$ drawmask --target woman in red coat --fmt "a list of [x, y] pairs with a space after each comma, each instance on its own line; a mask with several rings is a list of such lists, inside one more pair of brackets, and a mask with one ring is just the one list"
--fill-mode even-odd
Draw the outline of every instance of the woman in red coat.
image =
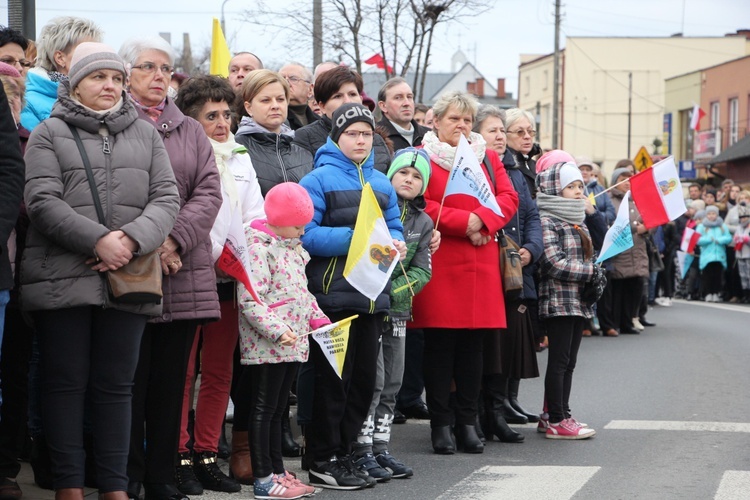
[[[425, 196], [427, 214], [436, 222], [440, 215], [438, 228], [442, 234], [441, 248], [433, 257], [433, 275], [431, 281], [414, 299], [413, 322], [410, 327], [424, 329], [425, 343], [424, 365], [428, 407], [430, 411], [433, 449], [440, 454], [452, 454], [455, 449], [450, 431], [454, 413], [449, 403], [451, 384], [455, 380], [455, 435], [458, 448], [470, 453], [482, 453], [483, 446], [476, 433], [477, 403], [482, 374], [482, 348], [484, 335], [499, 335], [499, 329], [506, 327], [506, 323], [497, 244], [494, 234], [513, 217], [518, 208], [518, 198], [496, 152], [487, 148], [482, 135], [471, 132], [478, 105], [474, 97], [458, 91], [444, 93], [434, 105], [434, 129], [423, 137], [423, 146], [432, 159], [432, 175]], [[446, 197], [441, 211], [440, 206], [461, 134], [465, 136], [478, 159], [502, 212], [502, 217], [479, 203], [478, 199], [468, 195], [458, 194]], [[488, 172], [488, 165], [492, 168], [492, 176]]]

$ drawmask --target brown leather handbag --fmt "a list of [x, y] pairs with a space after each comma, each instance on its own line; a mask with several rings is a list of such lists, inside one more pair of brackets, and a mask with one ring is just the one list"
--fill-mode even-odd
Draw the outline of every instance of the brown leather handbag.
[[[116, 302], [132, 304], [159, 304], [163, 298], [162, 285], [162, 272], [159, 254], [155, 250], [146, 254], [134, 257], [125, 265], [114, 271], [107, 271], [107, 281], [111, 299]], [[68, 124], [75, 140], [83, 161], [99, 222], [106, 227], [106, 221], [91, 167], [89, 159], [76, 128]]]

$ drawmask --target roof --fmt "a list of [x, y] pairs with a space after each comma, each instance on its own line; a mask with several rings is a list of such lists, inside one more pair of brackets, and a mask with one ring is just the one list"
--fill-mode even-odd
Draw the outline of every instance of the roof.
[[750, 158], [750, 135], [746, 135], [744, 138], [726, 149], [710, 161], [711, 164], [735, 161], [741, 159]]
[[[423, 102], [425, 102], [450, 80], [454, 77], [454, 73], [434, 73], [428, 72], [425, 79]], [[375, 71], [366, 71], [362, 73], [365, 92], [376, 101], [380, 89], [386, 80], [385, 73], [381, 70]], [[408, 72], [404, 77], [407, 82], [411, 85], [416, 94], [416, 87], [414, 83], [415, 72]]]

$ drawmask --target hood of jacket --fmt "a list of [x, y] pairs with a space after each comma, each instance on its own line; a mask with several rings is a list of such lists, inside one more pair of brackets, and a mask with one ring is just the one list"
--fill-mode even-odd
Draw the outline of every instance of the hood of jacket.
[[280, 238], [268, 227], [266, 219], [255, 219], [250, 224], [251, 232], [256, 237], [264, 244], [269, 245], [273, 244], [278, 247], [293, 249], [301, 245], [301, 240], [298, 238]]
[[[246, 116], [241, 119], [236, 135], [266, 134], [278, 135], [255, 122], [253, 118], [248, 116]], [[294, 137], [294, 131], [285, 123], [283, 123], [281, 129], [280, 135], [285, 136]]]
[[31, 68], [27, 74], [26, 81], [26, 92], [37, 93], [55, 100], [57, 97], [57, 90], [59, 83], [51, 80], [47, 75], [45, 70], [41, 68]]
[[94, 113], [70, 97], [69, 81], [65, 81], [58, 86], [58, 99], [53, 107], [50, 117], [57, 117], [74, 126], [88, 132], [96, 134], [103, 123], [112, 135], [117, 134], [132, 124], [139, 117], [135, 107], [123, 90], [121, 97], [123, 102], [120, 108], [112, 112], [100, 115]]
[[352, 166], [358, 167], [362, 172], [365, 179], [369, 178], [372, 174], [374, 167], [374, 156], [372, 150], [362, 163], [358, 164], [345, 156], [336, 143], [329, 137], [324, 145], [317, 150], [314, 161], [314, 169], [329, 165], [333, 166], [352, 176], [353, 171]]
[[557, 163], [537, 175], [536, 182], [537, 189], [542, 193], [553, 196], [558, 196], [562, 193], [562, 188], [560, 180], [560, 170], [564, 163]]

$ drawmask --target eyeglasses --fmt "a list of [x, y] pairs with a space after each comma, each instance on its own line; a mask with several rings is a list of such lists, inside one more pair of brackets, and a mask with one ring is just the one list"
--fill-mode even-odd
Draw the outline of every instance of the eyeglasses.
[[21, 59], [19, 60], [14, 58], [10, 56], [6, 56], [1, 58], [0, 59], [1, 62], [8, 64], [12, 66], [20, 65], [21, 67], [28, 68], [32, 66], [32, 62], [25, 59]]
[[312, 83], [310, 81], [294, 76], [287, 76], [285, 77], [284, 77], [287, 81], [293, 84], [297, 84], [301, 82], [303, 82], [308, 84]]
[[139, 65], [132, 66], [133, 69], [139, 69], [149, 74], [153, 74], [158, 70], [163, 74], [169, 77], [173, 75], [174, 71], [173, 67], [166, 65], [158, 66], [153, 63], [147, 62]]
[[350, 131], [348, 130], [343, 132], [343, 135], [345, 135], [349, 138], [354, 140], [358, 139], [360, 135], [364, 137], [366, 139], [370, 139], [373, 137], [374, 133], [371, 131]]
[[525, 137], [523, 136], [527, 134], [532, 138], [536, 136], [536, 131], [532, 129], [519, 129], [515, 131], [507, 131], [508, 136], [509, 135], [515, 135], [520, 138]]

